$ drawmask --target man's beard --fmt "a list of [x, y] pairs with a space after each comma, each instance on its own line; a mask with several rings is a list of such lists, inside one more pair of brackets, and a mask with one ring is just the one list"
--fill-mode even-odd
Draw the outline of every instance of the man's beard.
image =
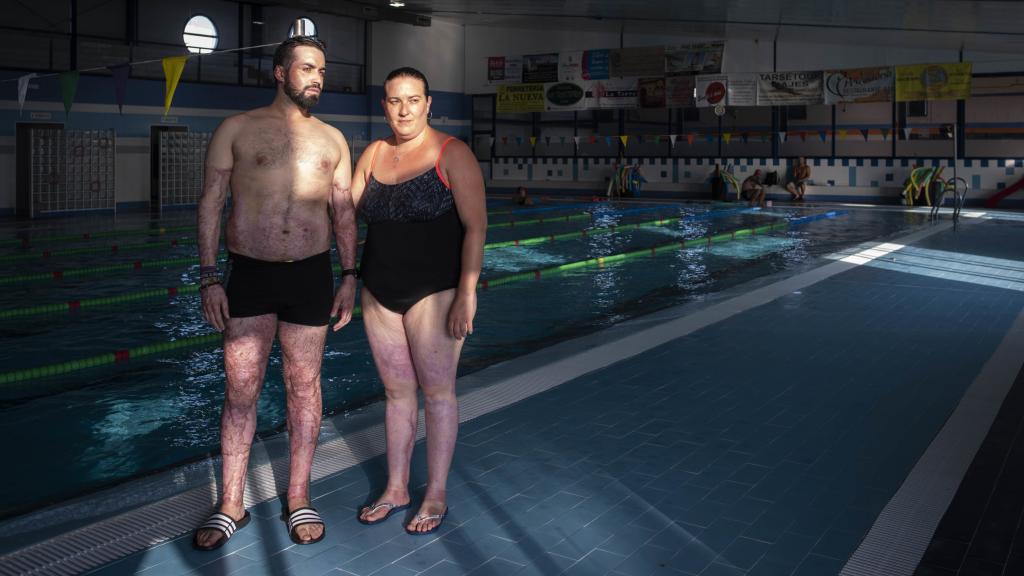
[[318, 103], [319, 97], [319, 93], [311, 95], [306, 94], [306, 89], [314, 86], [320, 89], [319, 85], [313, 84], [305, 86], [298, 90], [294, 90], [294, 85], [286, 78], [284, 85], [284, 92], [296, 105], [306, 111], [310, 108]]

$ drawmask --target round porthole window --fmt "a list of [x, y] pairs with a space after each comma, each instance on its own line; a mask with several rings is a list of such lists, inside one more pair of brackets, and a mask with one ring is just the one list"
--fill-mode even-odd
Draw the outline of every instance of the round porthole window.
[[[299, 19], [302, 23], [303, 29], [299, 31], [303, 36], [316, 37], [316, 27], [312, 20], [304, 17]], [[297, 35], [296, 27], [293, 23], [289, 31], [288, 38], [293, 37]]]
[[185, 26], [183, 36], [183, 40], [189, 52], [203, 54], [209, 53], [216, 49], [218, 42], [218, 33], [216, 27], [210, 18], [202, 15], [196, 15], [189, 19]]

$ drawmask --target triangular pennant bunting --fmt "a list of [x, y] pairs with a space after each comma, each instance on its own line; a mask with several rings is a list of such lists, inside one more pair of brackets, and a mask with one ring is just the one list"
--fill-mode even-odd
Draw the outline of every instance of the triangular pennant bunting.
[[165, 91], [164, 114], [166, 117], [171, 106], [176, 88], [180, 80], [183, 70], [188, 59], [188, 56], [178, 56], [174, 57], [165, 57], [162, 61], [163, 70], [165, 75]]
[[35, 72], [19, 77], [18, 82], [18, 90], [19, 114], [21, 114], [24, 104], [31, 79], [37, 76]]
[[908, 127], [902, 128], [902, 132], [904, 140], [909, 140], [913, 129]]
[[842, 129], [838, 130], [838, 138], [841, 140], [846, 138], [847, 134], [847, 130], [845, 129]]
[[672, 148], [674, 148], [678, 135], [676, 134], [671, 134], [669, 136], [671, 147]]
[[628, 135], [620, 135], [619, 138], [622, 143], [623, 147], [625, 147], [628, 145], [628, 141], [629, 137]]
[[729, 144], [733, 135], [730, 133], [722, 133], [722, 138], [725, 144]]
[[819, 132], [819, 136], [822, 142], [826, 142], [827, 140], [827, 131], [823, 130]]
[[76, 70], [60, 73], [59, 78], [60, 86], [66, 114], [70, 116], [70, 111], [73, 103], [79, 77], [79, 72]]
[[887, 140], [890, 130], [888, 129], [881, 129], [883, 140]]
[[869, 140], [869, 135], [870, 131], [869, 129], [861, 129], [860, 131], [865, 141]]
[[108, 67], [111, 73], [114, 84], [116, 102], [119, 110], [119, 114], [123, 114], [123, 107], [125, 100], [130, 68], [128, 64]]
[[787, 133], [785, 131], [782, 131], [778, 132], [779, 141], [781, 142], [785, 142], [787, 137]]
[[695, 140], [696, 136], [696, 134], [692, 133], [690, 133], [686, 135], [686, 136], [688, 144], [692, 146]]

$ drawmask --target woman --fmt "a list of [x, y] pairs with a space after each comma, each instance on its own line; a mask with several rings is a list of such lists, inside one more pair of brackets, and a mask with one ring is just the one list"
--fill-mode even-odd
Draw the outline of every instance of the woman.
[[410, 505], [408, 486], [410, 461], [415, 439], [418, 412], [417, 389], [424, 391], [427, 439], [428, 483], [419, 511], [405, 529], [411, 534], [428, 534], [439, 529], [447, 513], [446, 482], [456, 442], [458, 418], [455, 390], [456, 369], [464, 340], [472, 331], [477, 302], [475, 292], [481, 269], [486, 225], [484, 186], [478, 162], [466, 144], [428, 126], [431, 102], [427, 79], [414, 68], [400, 68], [390, 73], [384, 83], [383, 112], [394, 135], [369, 145], [358, 162], [353, 179], [353, 200], [368, 229], [361, 264], [363, 321], [378, 372], [386, 390], [387, 487], [372, 505], [360, 510], [358, 520], [365, 524], [376, 524]]

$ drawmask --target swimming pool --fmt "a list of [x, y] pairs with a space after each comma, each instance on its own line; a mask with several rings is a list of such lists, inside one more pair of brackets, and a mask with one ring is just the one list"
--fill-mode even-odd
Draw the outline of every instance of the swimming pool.
[[[824, 212], [815, 207], [746, 211], [733, 205], [681, 204], [640, 205], [634, 204], [582, 206], [491, 215], [488, 243], [565, 234], [574, 237], [535, 244], [490, 249], [486, 252], [483, 278], [492, 280], [522, 271], [547, 270], [556, 265], [721, 234], [778, 224], [778, 230], [688, 249], [670, 249], [557, 273], [527, 274], [518, 281], [481, 290], [475, 332], [466, 345], [459, 371], [463, 374], [643, 314], [696, 299], [713, 298], [715, 293], [766, 275], [805, 268], [824, 255], [866, 241], [887, 237], [927, 223], [925, 215], [855, 210], [834, 218], [785, 227], [786, 220]], [[0, 433], [12, 462], [24, 463], [22, 472], [11, 477], [0, 500], [0, 517], [7, 517], [217, 452], [223, 378], [220, 351], [215, 343], [70, 372], [56, 377], [25, 379], [0, 385]], [[201, 319], [195, 293], [68, 311], [0, 319], [4, 373], [89, 357], [146, 344], [178, 340], [212, 332]], [[0, 311], [191, 283], [195, 276], [195, 264], [135, 268], [131, 262], [193, 258], [196, 246], [186, 242], [188, 231], [152, 236], [122, 232], [188, 226], [190, 216], [177, 215], [155, 224], [128, 219], [121, 234], [87, 240], [2, 246], [0, 258], [63, 248], [99, 247], [182, 238], [178, 246], [86, 252], [64, 257], [0, 260], [4, 279], [63, 270], [127, 264], [128, 270], [7, 283], [0, 297]], [[328, 336], [323, 375], [324, 408], [327, 413], [343, 412], [380, 398], [381, 392], [358, 318], [348, 328]], [[258, 409], [258, 434], [273, 435], [283, 427], [285, 415], [279, 356], [275, 347]], [[64, 230], [47, 221], [42, 237], [99, 229], [77, 224]], [[653, 220], [679, 219], [658, 225]], [[7, 227], [4, 238], [16, 237]], [[514, 218], [516, 226], [500, 225]]]

